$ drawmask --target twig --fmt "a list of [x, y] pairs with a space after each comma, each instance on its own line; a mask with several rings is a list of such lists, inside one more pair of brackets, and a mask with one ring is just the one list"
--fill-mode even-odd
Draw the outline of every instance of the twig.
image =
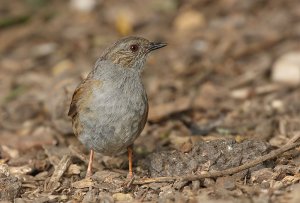
[[60, 185], [59, 182], [60, 179], [71, 163], [71, 157], [68, 155], [64, 155], [62, 159], [61, 159], [59, 163], [55, 168], [55, 170], [52, 176], [51, 177], [46, 189], [48, 190], [46, 191], [52, 191], [56, 189]]
[[281, 42], [287, 38], [293, 36], [293, 34], [289, 31], [285, 32], [280, 35], [273, 36], [271, 35], [265, 40], [261, 41], [263, 42], [255, 43], [245, 46], [241, 46], [242, 48], [237, 49], [233, 54], [232, 58], [235, 60], [245, 57], [254, 53], [258, 53], [260, 51], [265, 50], [268, 48], [270, 48]]
[[[274, 158], [285, 152], [300, 146], [300, 142], [294, 143], [288, 142], [287, 144], [280, 148], [269, 153], [254, 160], [237, 167], [230, 168], [222, 171], [217, 171], [209, 172], [205, 174], [195, 175], [189, 175], [174, 177], [176, 176], [163, 177], [151, 178], [139, 179], [135, 180], [132, 184], [139, 185], [151, 183], [156, 182], [170, 182], [178, 180], [181, 181], [192, 181], [207, 178], [212, 178], [230, 175], [237, 173], [246, 169], [248, 169], [257, 165], [267, 160], [273, 159]], [[293, 142], [297, 141], [300, 137], [300, 133], [298, 133], [290, 140], [293, 140]]]
[[[71, 150], [71, 155], [76, 157], [79, 158], [79, 159], [87, 164], [89, 163], [89, 156], [87, 156], [84, 154], [79, 150], [78, 149], [78, 148], [73, 145], [70, 145], [69, 148], [70, 152]], [[100, 163], [94, 161], [93, 164], [93, 168], [98, 169], [104, 168], [103, 167], [103, 166], [99, 164]]]
[[253, 88], [242, 88], [231, 91], [231, 95], [233, 98], [240, 99], [245, 99], [251, 96], [255, 95], [259, 95], [268, 94], [273, 92], [278, 91], [282, 89], [282, 86], [275, 84], [269, 84], [265, 85]]
[[236, 78], [236, 79], [229, 83], [228, 88], [229, 89], [233, 89], [250, 83], [255, 80], [259, 77], [263, 75], [267, 70], [269, 70], [270, 65], [269, 65], [271, 62], [269, 58], [264, 56], [263, 59], [264, 59], [263, 61], [259, 60], [259, 63], [255, 69], [251, 69], [240, 76]]
[[86, 163], [88, 163], [88, 157], [83, 154], [83, 153], [78, 150], [78, 148], [73, 145], [71, 145], [68, 147], [71, 152], [72, 155], [78, 158]]
[[186, 97], [180, 97], [182, 98], [178, 98], [174, 101], [156, 105], [149, 109], [149, 111], [148, 120], [152, 121], [157, 122], [170, 115], [176, 113], [180, 112], [185, 111], [190, 108], [191, 99]]
[[286, 145], [291, 144], [297, 141], [300, 137], [300, 131], [297, 131], [293, 133], [294, 135], [287, 143]]

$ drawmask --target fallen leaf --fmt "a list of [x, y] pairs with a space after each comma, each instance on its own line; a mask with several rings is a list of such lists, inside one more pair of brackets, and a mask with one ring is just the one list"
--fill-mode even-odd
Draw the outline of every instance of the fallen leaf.
[[85, 178], [85, 179], [75, 182], [74, 182], [70, 185], [74, 188], [79, 189], [88, 188], [95, 185], [94, 184], [94, 183], [92, 179], [90, 178]]

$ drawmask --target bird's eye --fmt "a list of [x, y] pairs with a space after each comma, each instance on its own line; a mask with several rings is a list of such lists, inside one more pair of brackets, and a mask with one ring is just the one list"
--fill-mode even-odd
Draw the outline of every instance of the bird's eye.
[[134, 44], [130, 46], [130, 50], [133, 52], [134, 52], [138, 51], [139, 47], [137, 44]]

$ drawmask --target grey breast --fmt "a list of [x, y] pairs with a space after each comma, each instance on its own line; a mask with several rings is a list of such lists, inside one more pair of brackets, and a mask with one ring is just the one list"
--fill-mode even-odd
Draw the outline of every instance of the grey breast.
[[92, 98], [88, 109], [89, 113], [83, 117], [80, 116], [79, 118], [83, 126], [83, 131], [79, 137], [79, 140], [89, 148], [101, 153], [109, 155], [113, 155], [123, 153], [129, 145], [131, 145], [138, 136], [144, 127], [145, 114], [147, 114], [148, 106], [146, 93], [140, 78], [140, 74], [135, 71], [128, 70], [124, 70], [124, 68], [116, 67], [106, 72], [106, 69], [102, 67], [100, 73], [95, 72], [93, 78], [101, 80], [102, 84], [100, 89], [94, 89]]

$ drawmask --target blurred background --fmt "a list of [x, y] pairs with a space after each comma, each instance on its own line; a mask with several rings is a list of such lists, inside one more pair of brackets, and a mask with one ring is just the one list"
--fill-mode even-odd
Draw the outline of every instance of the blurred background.
[[[294, 132], [300, 130], [300, 94], [299, 90], [300, 80], [300, 2], [293, 0], [170, 0], [154, 0], [150, 1], [130, 0], [71, 0], [67, 1], [27, 0], [0, 0], [0, 161], [12, 165], [19, 166], [31, 160], [39, 160], [37, 153], [44, 153], [43, 146], [63, 147], [77, 142], [72, 133], [70, 118], [66, 116], [73, 92], [78, 83], [87, 75], [104, 49], [118, 39], [130, 35], [140, 36], [155, 41], [167, 42], [168, 46], [152, 54], [147, 62], [143, 77], [150, 103], [149, 118], [147, 125], [141, 136], [136, 142], [136, 153], [142, 157], [159, 149], [176, 149], [186, 152], [192, 149], [192, 143], [202, 140], [224, 139], [232, 138], [238, 141], [250, 138], [259, 138], [275, 146], [282, 146]], [[36, 165], [34, 170], [40, 172], [48, 167]]]

